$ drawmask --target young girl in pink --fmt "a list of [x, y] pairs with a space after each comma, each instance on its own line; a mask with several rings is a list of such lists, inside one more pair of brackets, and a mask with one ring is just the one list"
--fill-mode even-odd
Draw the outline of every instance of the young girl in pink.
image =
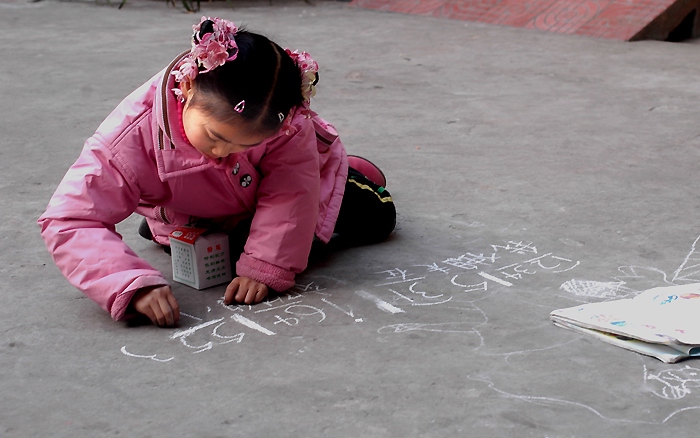
[[159, 326], [173, 326], [179, 319], [179, 306], [164, 276], [135, 254], [122, 240], [114, 226], [136, 212], [146, 217], [139, 233], [162, 245], [169, 245], [168, 234], [178, 226], [200, 224], [241, 233], [248, 238], [240, 254], [235, 254], [237, 277], [225, 288], [224, 303], [259, 303], [272, 291], [283, 292], [294, 285], [295, 275], [305, 270], [314, 239], [326, 243], [335, 235], [356, 243], [373, 243], [385, 239], [395, 227], [395, 209], [382, 172], [366, 159], [348, 156], [334, 128], [308, 108], [318, 80], [318, 65], [307, 53], [284, 49], [263, 36], [239, 29], [228, 20], [204, 17], [193, 29], [192, 49], [178, 56], [169, 66], [124, 99], [86, 142], [81, 154], [60, 183], [39, 223], [48, 249], [64, 276], [117, 320], [140, 313]]

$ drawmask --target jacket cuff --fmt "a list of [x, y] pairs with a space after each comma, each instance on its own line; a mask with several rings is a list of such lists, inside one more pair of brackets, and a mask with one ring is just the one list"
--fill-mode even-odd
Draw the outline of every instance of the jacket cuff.
[[283, 292], [295, 285], [295, 275], [292, 271], [286, 270], [276, 266], [255, 258], [243, 253], [236, 264], [236, 275], [248, 277], [260, 282], [277, 292]]
[[142, 288], [152, 286], [168, 285], [168, 282], [164, 278], [156, 276], [144, 276], [138, 278], [122, 292], [116, 297], [110, 308], [110, 314], [113, 320], [118, 321], [125, 319], [127, 317], [126, 312], [129, 306], [131, 300], [137, 291]]

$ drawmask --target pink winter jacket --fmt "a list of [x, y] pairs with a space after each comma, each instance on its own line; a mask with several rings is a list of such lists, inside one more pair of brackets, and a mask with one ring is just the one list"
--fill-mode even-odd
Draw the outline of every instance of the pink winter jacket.
[[170, 231], [197, 218], [234, 222], [253, 217], [250, 235], [236, 267], [237, 274], [255, 279], [280, 292], [294, 286], [294, 276], [305, 269], [314, 235], [326, 243], [330, 239], [340, 208], [347, 176], [347, 156], [334, 128], [312, 112], [295, 111], [288, 126], [260, 145], [217, 161], [211, 160], [192, 147], [184, 136], [177, 102], [171, 90], [175, 85], [170, 71], [178, 59], [122, 101], [86, 143], [79, 158], [66, 174], [39, 220], [42, 236], [59, 269], [69, 281], [118, 320], [122, 319], [134, 292], [143, 287], [169, 284], [163, 275], [134, 253], [122, 240], [114, 226], [136, 212], [146, 216], [157, 242], [167, 244]]

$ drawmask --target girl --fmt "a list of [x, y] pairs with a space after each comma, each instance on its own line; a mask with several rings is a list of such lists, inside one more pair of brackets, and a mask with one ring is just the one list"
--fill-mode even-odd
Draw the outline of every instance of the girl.
[[239, 29], [231, 21], [204, 17], [193, 29], [192, 49], [178, 56], [169, 66], [122, 101], [86, 143], [81, 154], [61, 182], [39, 222], [48, 250], [67, 279], [118, 320], [141, 313], [160, 326], [173, 326], [179, 319], [179, 307], [166, 278], [124, 244], [114, 226], [136, 211], [146, 219], [139, 233], [162, 245], [169, 245], [168, 234], [181, 225], [205, 223], [226, 228], [250, 224], [243, 252], [235, 255], [237, 277], [225, 288], [224, 303], [259, 303], [272, 291], [281, 292], [293, 286], [295, 275], [305, 270], [314, 238], [327, 243], [335, 233], [359, 244], [384, 240], [395, 227], [395, 210], [381, 171], [364, 158], [348, 157], [333, 127], [308, 108], [318, 80], [318, 66], [307, 53], [286, 50], [263, 36]]

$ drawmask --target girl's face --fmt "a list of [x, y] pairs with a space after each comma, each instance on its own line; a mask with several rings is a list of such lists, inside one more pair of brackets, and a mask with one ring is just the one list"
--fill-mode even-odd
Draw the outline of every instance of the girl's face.
[[263, 142], [268, 135], [262, 134], [250, 134], [240, 123], [230, 122], [220, 122], [204, 111], [190, 105], [194, 91], [190, 89], [187, 94], [182, 116], [185, 133], [192, 146], [204, 155], [212, 159], [220, 159], [232, 154], [244, 151]]

